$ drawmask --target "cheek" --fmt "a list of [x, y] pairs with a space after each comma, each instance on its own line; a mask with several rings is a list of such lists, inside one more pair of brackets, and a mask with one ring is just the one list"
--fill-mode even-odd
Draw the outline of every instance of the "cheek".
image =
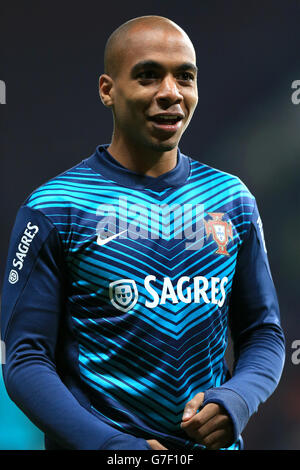
[[144, 102], [143, 100], [131, 95], [121, 95], [115, 102], [115, 108], [119, 116], [128, 119], [138, 119], [141, 117], [144, 110]]
[[186, 94], [185, 99], [186, 104], [191, 113], [192, 112], [193, 112], [198, 102], [198, 95], [197, 90], [192, 90]]
[[137, 87], [132, 83], [128, 83], [126, 87], [124, 86], [116, 88], [114, 98], [114, 114], [120, 125], [124, 128], [128, 124], [142, 125], [145, 125], [145, 117], [149, 111], [154, 95], [153, 91], [145, 88]]

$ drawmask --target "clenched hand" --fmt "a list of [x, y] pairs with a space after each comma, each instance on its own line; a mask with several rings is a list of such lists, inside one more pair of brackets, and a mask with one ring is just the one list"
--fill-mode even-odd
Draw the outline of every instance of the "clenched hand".
[[223, 407], [214, 403], [209, 403], [202, 408], [198, 413], [198, 411], [202, 404], [204, 399], [204, 393], [198, 393], [195, 397], [186, 404], [182, 418], [181, 429], [185, 431], [189, 437], [198, 443], [204, 445], [209, 450], [216, 450], [225, 447], [227, 447], [233, 443], [233, 427], [231, 419]]

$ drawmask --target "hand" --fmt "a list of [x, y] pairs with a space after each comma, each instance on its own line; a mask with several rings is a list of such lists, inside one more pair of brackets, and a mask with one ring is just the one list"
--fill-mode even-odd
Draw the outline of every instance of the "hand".
[[233, 443], [234, 434], [233, 433], [233, 427], [231, 419], [223, 407], [214, 403], [209, 403], [202, 408], [199, 412], [197, 412], [204, 400], [204, 393], [198, 393], [195, 397], [186, 404], [182, 418], [181, 429], [185, 431], [189, 437], [198, 443], [204, 445], [209, 450], [216, 450], [225, 447], [227, 447]]
[[166, 448], [156, 440], [147, 440], [148, 443], [153, 450], [167, 450], [167, 448]]

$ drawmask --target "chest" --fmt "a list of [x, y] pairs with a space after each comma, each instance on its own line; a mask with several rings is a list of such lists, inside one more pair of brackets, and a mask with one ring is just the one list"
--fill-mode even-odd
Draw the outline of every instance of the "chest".
[[174, 310], [192, 303], [213, 304], [221, 307], [225, 301], [226, 293], [232, 281], [240, 239], [238, 215], [232, 211], [230, 204], [217, 211], [210, 211], [211, 207], [204, 201], [191, 199], [186, 193], [177, 198], [158, 200], [147, 195], [142, 197], [123, 195], [104, 197], [102, 202], [93, 213], [80, 214], [74, 217], [69, 234], [67, 255], [72, 295], [85, 297], [89, 295], [94, 298], [125, 312], [133, 308], [136, 303], [142, 299], [144, 307], [152, 309], [165, 305]]

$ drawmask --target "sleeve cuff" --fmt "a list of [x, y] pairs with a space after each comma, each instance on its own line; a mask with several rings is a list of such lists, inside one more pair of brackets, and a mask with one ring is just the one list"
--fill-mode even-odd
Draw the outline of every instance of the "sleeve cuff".
[[203, 407], [204, 406], [209, 403], [216, 403], [222, 406], [226, 410], [232, 421], [233, 425], [234, 438], [234, 442], [237, 440], [245, 427], [250, 417], [248, 407], [246, 403], [242, 397], [238, 394], [232, 390], [221, 387], [207, 390], [204, 395]]

